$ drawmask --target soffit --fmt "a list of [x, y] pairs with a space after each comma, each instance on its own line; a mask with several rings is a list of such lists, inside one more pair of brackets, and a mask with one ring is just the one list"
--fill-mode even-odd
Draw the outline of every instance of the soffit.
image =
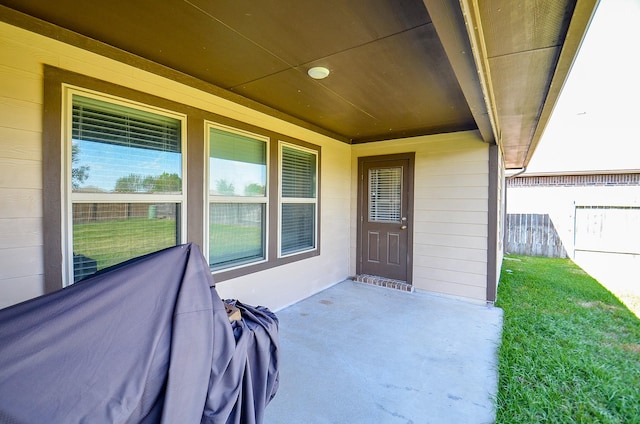
[[[523, 0], [515, 2], [510, 0], [495, 0], [474, 3], [471, 7], [476, 15], [475, 25], [481, 28], [484, 47], [484, 53], [490, 76], [488, 78], [494, 105], [500, 141], [508, 169], [526, 166], [543, 132], [574, 58], [591, 16], [595, 8], [595, 1], [582, 1], [579, 6], [576, 0], [561, 1], [555, 0]], [[575, 16], [574, 31], [569, 31], [570, 24]], [[566, 54], [561, 61], [563, 48]]]

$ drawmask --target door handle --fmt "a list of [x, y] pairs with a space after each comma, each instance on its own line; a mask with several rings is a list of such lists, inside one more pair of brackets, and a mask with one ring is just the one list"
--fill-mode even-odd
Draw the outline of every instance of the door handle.
[[407, 225], [403, 225], [399, 228], [402, 230], [406, 230], [407, 229]]
[[400, 228], [401, 230], [405, 230], [407, 229], [407, 225], [404, 223], [408, 220], [407, 219], [406, 217], [402, 217], [401, 220], [402, 224]]

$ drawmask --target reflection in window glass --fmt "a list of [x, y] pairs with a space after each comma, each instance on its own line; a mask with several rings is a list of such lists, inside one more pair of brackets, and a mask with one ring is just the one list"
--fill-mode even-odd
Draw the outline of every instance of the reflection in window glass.
[[[182, 123], [180, 119], [72, 93], [71, 130], [72, 139], [68, 141], [71, 152], [70, 194], [72, 214], [71, 223], [71, 239], [68, 265], [72, 273], [72, 281], [76, 282], [94, 272], [129, 259], [181, 243], [182, 167]], [[162, 199], [154, 200], [154, 195], [163, 195]]]
[[221, 130], [216, 128], [210, 128], [210, 194], [216, 196], [266, 196], [266, 142], [243, 135]]
[[180, 193], [182, 185], [181, 154], [181, 122], [177, 119], [81, 96], [73, 95], [72, 127], [72, 188], [74, 192], [166, 193]]
[[263, 139], [243, 133], [211, 127], [209, 133], [209, 202], [209, 264], [212, 269], [222, 269], [254, 262], [266, 259], [267, 162], [267, 143]]
[[264, 228], [265, 216], [265, 204], [261, 203], [211, 203], [210, 208], [210, 253], [209, 257], [210, 265], [215, 269], [252, 262], [264, 258], [265, 244]]
[[75, 203], [73, 207], [73, 237], [74, 283], [94, 272], [129, 259], [179, 244], [179, 223], [180, 204], [169, 203]]

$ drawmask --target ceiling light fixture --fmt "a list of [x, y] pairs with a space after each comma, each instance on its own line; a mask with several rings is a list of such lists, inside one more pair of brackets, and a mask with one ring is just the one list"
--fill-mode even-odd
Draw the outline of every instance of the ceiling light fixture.
[[329, 74], [331, 72], [327, 68], [317, 66], [319, 67], [314, 67], [310, 68], [307, 72], [310, 77], [314, 79], [322, 79], [326, 78]]

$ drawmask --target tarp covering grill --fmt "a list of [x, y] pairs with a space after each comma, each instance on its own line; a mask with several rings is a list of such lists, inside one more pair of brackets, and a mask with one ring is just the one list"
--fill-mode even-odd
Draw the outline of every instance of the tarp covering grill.
[[224, 303], [217, 294], [207, 263], [197, 245], [187, 244], [144, 256], [104, 270], [87, 279], [59, 291], [0, 310], [0, 423], [256, 423], [261, 423], [265, 407], [278, 389], [278, 364], [277, 317], [266, 308], [232, 302], [242, 313], [242, 320], [230, 323]]

